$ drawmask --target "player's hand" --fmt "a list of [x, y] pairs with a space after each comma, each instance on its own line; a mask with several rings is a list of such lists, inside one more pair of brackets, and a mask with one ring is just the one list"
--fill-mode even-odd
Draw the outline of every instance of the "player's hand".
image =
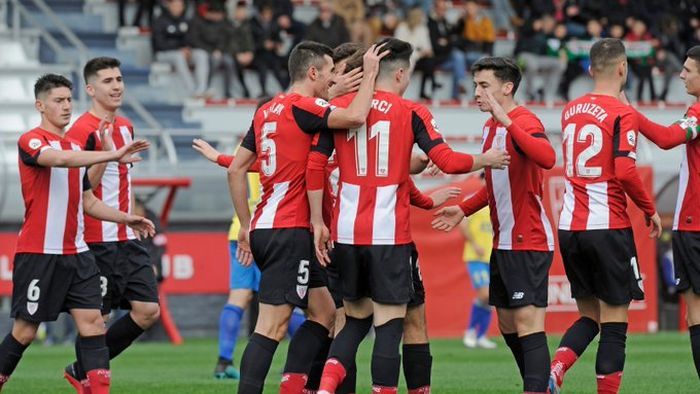
[[198, 152], [207, 159], [213, 163], [217, 163], [217, 159], [220, 154], [220, 152], [214, 148], [207, 142], [203, 139], [195, 138], [192, 143], [192, 148]]
[[508, 128], [512, 123], [512, 121], [505, 110], [495, 98], [492, 93], [487, 90], [484, 90], [485, 94], [484, 93], [485, 98], [489, 105], [492, 116], [499, 122]]
[[662, 231], [661, 221], [658, 212], [655, 212], [652, 217], [646, 217], [646, 225], [651, 226], [651, 230], [649, 236], [651, 238], [660, 238]]
[[102, 146], [102, 151], [110, 151], [115, 150], [115, 147], [112, 136], [114, 127], [114, 125], [110, 122], [108, 120], [106, 115], [100, 122], [98, 126], [98, 130], [99, 136]]
[[311, 225], [313, 233], [315, 253], [320, 264], [325, 268], [331, 261], [329, 253], [333, 246], [330, 237], [330, 233], [324, 222], [312, 222]]
[[379, 65], [382, 58], [388, 55], [391, 52], [388, 50], [382, 50], [385, 44], [379, 45], [374, 44], [366, 52], [363, 57], [363, 72], [375, 77], [378, 73], [379, 69]]
[[119, 149], [115, 151], [115, 160], [123, 164], [134, 163], [143, 160], [139, 157], [134, 157], [133, 154], [143, 151], [149, 148], [150, 144], [148, 141], [140, 139], [125, 145]]
[[429, 162], [429, 158], [425, 153], [419, 152], [415, 152], [411, 154], [410, 165], [409, 170], [410, 174], [418, 174], [424, 171]]
[[495, 147], [492, 147], [481, 155], [485, 162], [485, 165], [491, 167], [495, 169], [503, 169], [510, 164], [510, 155], [504, 150], [499, 149]]
[[435, 176], [443, 174], [443, 173], [440, 169], [434, 162], [430, 161], [427, 166], [426, 169], [426, 173], [431, 176]]
[[436, 191], [430, 194], [429, 197], [433, 202], [433, 208], [441, 207], [447, 200], [458, 197], [461, 193], [461, 189], [458, 187], [448, 187]]
[[330, 98], [339, 97], [351, 92], [357, 91], [361, 82], [363, 73], [361, 68], [355, 68], [349, 72], [338, 75], [334, 78], [334, 83], [329, 89], [329, 94]]
[[443, 231], [447, 232], [451, 231], [454, 227], [458, 225], [464, 217], [464, 213], [460, 207], [455, 205], [443, 208], [434, 213], [434, 218], [431, 224], [434, 229]]
[[127, 215], [125, 220], [125, 224], [134, 230], [135, 237], [140, 240], [144, 238], [151, 237], [155, 236], [155, 227], [152, 221], [144, 217], [136, 215]]
[[237, 246], [236, 257], [242, 266], [247, 267], [251, 265], [253, 261], [252, 254], [250, 246], [250, 242], [249, 235], [250, 231], [249, 228], [241, 226], [238, 235], [237, 242], [238, 242]]

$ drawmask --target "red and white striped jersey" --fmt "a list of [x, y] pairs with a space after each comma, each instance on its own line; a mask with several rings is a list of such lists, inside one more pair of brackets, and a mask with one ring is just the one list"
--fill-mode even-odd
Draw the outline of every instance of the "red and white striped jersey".
[[[494, 147], [507, 150], [511, 157], [510, 165], [502, 170], [485, 167], [486, 188], [494, 236], [493, 249], [508, 250], [551, 251], [555, 248], [552, 228], [542, 204], [543, 184], [542, 168], [522, 153], [504, 125], [492, 118], [485, 123], [483, 131], [482, 153]], [[536, 115], [524, 107], [518, 106], [508, 114], [512, 121], [527, 133], [538, 138], [546, 138], [544, 127]]]
[[560, 217], [559, 229], [573, 231], [629, 228], [631, 223], [626, 210], [627, 198], [622, 184], [615, 174], [615, 158], [620, 157], [636, 158], [636, 144], [639, 127], [636, 111], [613, 97], [603, 95], [587, 94], [569, 103], [565, 108], [561, 118], [566, 182], [563, 207]]
[[[106, 204], [111, 207], [127, 213], [131, 213], [131, 186], [130, 165], [114, 162], [107, 162], [100, 184], [93, 188], [94, 195]], [[96, 219], [86, 215], [85, 220], [86, 227], [85, 236], [87, 243], [117, 242], [136, 239], [132, 229], [126, 225]], [[80, 143], [82, 149], [92, 151], [102, 150], [102, 145], [99, 135], [99, 127], [100, 119], [88, 111], [78, 118], [66, 134]], [[116, 150], [133, 141], [134, 133], [132, 124], [125, 118], [117, 116], [114, 121], [112, 137]]]
[[[673, 230], [688, 231], [700, 231], [700, 204], [696, 200], [700, 193], [700, 143], [697, 138], [683, 145], [683, 155], [680, 167], [679, 180], [679, 186], [677, 200], [674, 217]], [[698, 125], [698, 119], [700, 116], [700, 103], [695, 102], [688, 110], [686, 114], [679, 124], [682, 128], [686, 129], [690, 128], [695, 129]]]
[[242, 142], [241, 146], [257, 154], [260, 165], [260, 178], [262, 189], [261, 198], [252, 216], [251, 229], [310, 228], [310, 216], [305, 177], [307, 161], [314, 135], [320, 131], [327, 129], [327, 120], [332, 108], [328, 102], [319, 98], [302, 96], [295, 94], [279, 94], [257, 110], [251, 127]]
[[82, 201], [82, 193], [90, 187], [85, 174], [86, 168], [70, 168], [42, 167], [36, 161], [41, 153], [49, 149], [81, 151], [79, 143], [68, 137], [63, 137], [37, 127], [22, 135], [18, 142], [20, 179], [25, 208], [24, 221], [17, 242], [16, 253], [29, 253], [67, 255], [80, 253], [89, 250], [83, 237], [84, 229], [84, 221]]
[[332, 221], [333, 210], [337, 200], [339, 185], [339, 174], [340, 170], [337, 162], [335, 159], [335, 153], [329, 159], [325, 171], [325, 178], [323, 200], [323, 215], [324, 223], [330, 228]]
[[[474, 162], [471, 156], [452, 152], [444, 142], [436, 127], [432, 116], [426, 108], [392, 93], [376, 91], [365, 125], [360, 128], [322, 133], [314, 148], [315, 155], [310, 156], [310, 169], [324, 169], [327, 159], [335, 149], [340, 178], [330, 232], [337, 243], [358, 245], [400, 245], [412, 242], [410, 227], [410, 196], [412, 185], [409, 175], [412, 146], [417, 142], [422, 150], [441, 168], [447, 168], [453, 172], [468, 172]], [[339, 107], [348, 107], [356, 94], [348, 94], [331, 101]]]

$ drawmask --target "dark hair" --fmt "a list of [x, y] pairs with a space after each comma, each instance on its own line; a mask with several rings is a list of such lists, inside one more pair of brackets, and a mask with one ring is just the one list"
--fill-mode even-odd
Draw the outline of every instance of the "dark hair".
[[402, 67], [406, 68], [410, 67], [410, 59], [413, 49], [410, 43], [391, 37], [387, 37], [376, 42], [377, 47], [383, 45], [380, 51], [384, 51], [388, 50], [389, 54], [382, 58], [380, 62], [380, 69], [379, 71], [380, 75], [394, 70], [398, 67]]
[[65, 77], [61, 75], [55, 74], [45, 74], [36, 80], [34, 87], [34, 96], [38, 99], [39, 95], [46, 93], [55, 88], [64, 87], [68, 88], [69, 90], [72, 89], [72, 82]]
[[700, 67], [700, 45], [696, 45], [692, 47], [685, 53], [687, 57], [694, 60], [695, 61], [697, 66]]
[[471, 68], [472, 74], [485, 70], [493, 70], [495, 77], [502, 82], [509, 82], [513, 83], [512, 95], [514, 96], [518, 88], [522, 78], [522, 73], [520, 68], [513, 59], [504, 57], [483, 57], [473, 64]]
[[306, 76], [307, 71], [309, 67], [314, 66], [318, 68], [322, 67], [324, 55], [327, 55], [332, 58], [333, 54], [333, 50], [331, 48], [324, 44], [312, 41], [302, 41], [292, 49], [288, 64], [289, 74], [292, 82], [303, 80]]
[[364, 61], [364, 53], [363, 51], [359, 51], [354, 54], [349, 58], [346, 60], [344, 73], [347, 73], [357, 68], [358, 68], [362, 69]]
[[119, 68], [121, 64], [119, 60], [115, 58], [107, 57], [97, 57], [88, 61], [84, 67], [83, 74], [86, 85], [90, 77], [96, 76], [99, 71], [106, 69]]
[[362, 43], [348, 42], [339, 45], [333, 49], [332, 57], [335, 64], [341, 61], [349, 58], [358, 52], [364, 50], [364, 46]]
[[591, 70], [599, 72], [605, 70], [619, 61], [626, 57], [625, 47], [622, 41], [616, 38], [603, 38], [594, 43], [590, 50]]

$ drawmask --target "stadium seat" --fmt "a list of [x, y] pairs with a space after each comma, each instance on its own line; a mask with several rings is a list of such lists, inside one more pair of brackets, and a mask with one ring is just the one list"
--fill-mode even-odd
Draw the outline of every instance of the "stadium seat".
[[0, 76], [0, 100], [14, 101], [19, 102], [23, 102], [32, 99], [31, 95], [25, 88], [22, 82], [21, 78], [10, 76]]
[[31, 62], [27, 57], [24, 51], [20, 42], [16, 41], [0, 41], [0, 53], [2, 53], [2, 56], [0, 56], [0, 66], [23, 65]]
[[14, 134], [18, 135], [26, 130], [26, 123], [21, 114], [4, 113], [0, 113], [0, 132], [3, 137]]

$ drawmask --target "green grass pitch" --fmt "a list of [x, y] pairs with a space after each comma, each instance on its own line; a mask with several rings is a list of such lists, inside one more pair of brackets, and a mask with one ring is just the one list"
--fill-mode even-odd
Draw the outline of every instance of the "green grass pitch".
[[[112, 363], [112, 393], [235, 393], [237, 382], [213, 380], [212, 373], [217, 356], [216, 342], [212, 340], [191, 340], [177, 347], [166, 344], [137, 343]], [[694, 369], [687, 334], [664, 333], [653, 335], [631, 335], [628, 340], [625, 374], [623, 380], [622, 393], [700, 393], [700, 383]], [[432, 340], [431, 347], [434, 359], [432, 383], [433, 393], [521, 393], [521, 385], [510, 353], [501, 340], [497, 350], [474, 350], [464, 348], [459, 340]], [[2, 393], [73, 393], [72, 389], [62, 378], [62, 369], [73, 357], [73, 348], [69, 346], [46, 347], [35, 343], [27, 351], [11, 380], [6, 385]], [[569, 373], [564, 387], [565, 393], [595, 393], [594, 369], [596, 341]], [[371, 341], [364, 341], [358, 356], [359, 373], [358, 380], [358, 393], [370, 393], [369, 368]], [[279, 347], [267, 381], [265, 393], [277, 393], [279, 380], [288, 342], [284, 341]], [[245, 343], [240, 341], [236, 350], [236, 360], [240, 360]], [[549, 341], [552, 351], [560, 338], [551, 337]], [[406, 392], [402, 376], [400, 392]]]

